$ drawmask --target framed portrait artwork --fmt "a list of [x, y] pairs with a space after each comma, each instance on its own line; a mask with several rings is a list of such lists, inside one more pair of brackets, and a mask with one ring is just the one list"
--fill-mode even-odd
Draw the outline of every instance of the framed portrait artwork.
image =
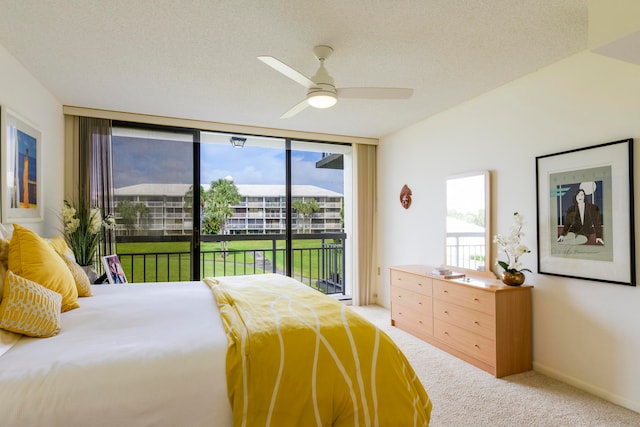
[[2, 222], [18, 222], [41, 221], [43, 217], [42, 182], [41, 165], [41, 132], [35, 127], [3, 105], [0, 109], [0, 118], [2, 150], [0, 154], [2, 175], [1, 179], [2, 217]]
[[101, 258], [104, 269], [109, 283], [114, 284], [128, 283], [127, 279], [122, 267], [118, 255], [108, 255]]
[[538, 257], [538, 273], [635, 286], [635, 254], [633, 180], [633, 139], [628, 139], [536, 157]]

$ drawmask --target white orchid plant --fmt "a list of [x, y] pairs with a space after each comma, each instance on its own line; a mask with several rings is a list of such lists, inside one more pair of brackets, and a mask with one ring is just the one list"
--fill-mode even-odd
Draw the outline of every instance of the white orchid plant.
[[520, 258], [523, 254], [532, 252], [528, 247], [520, 243], [521, 239], [524, 235], [522, 229], [525, 222], [523, 216], [516, 212], [514, 214], [514, 222], [511, 226], [509, 235], [505, 236], [498, 234], [494, 236], [493, 242], [497, 244], [499, 250], [504, 252], [507, 258], [507, 261], [499, 260], [496, 263], [506, 271], [511, 274], [526, 271], [531, 272], [531, 270], [522, 267], [522, 263], [520, 262]]
[[65, 238], [72, 250], [78, 264], [82, 266], [92, 265], [94, 260], [98, 244], [100, 240], [103, 228], [108, 229], [113, 228], [115, 224], [114, 218], [110, 216], [103, 218], [101, 212], [98, 208], [94, 208], [90, 209], [81, 203], [77, 206], [65, 199], [62, 209], [62, 216]]

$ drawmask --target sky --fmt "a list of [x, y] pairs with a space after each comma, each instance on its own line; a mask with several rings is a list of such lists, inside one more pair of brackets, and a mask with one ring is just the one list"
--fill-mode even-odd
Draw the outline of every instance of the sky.
[[[192, 142], [168, 141], [130, 137], [113, 136], [113, 168], [115, 188], [144, 183], [177, 183], [190, 184], [192, 180]], [[221, 178], [232, 177], [235, 184], [285, 184], [285, 153], [283, 149], [246, 146], [241, 149], [233, 148], [231, 144], [201, 143], [201, 183], [207, 185], [211, 182]], [[313, 185], [343, 194], [343, 171], [330, 169], [317, 169], [314, 164], [322, 157], [320, 152], [292, 151], [292, 184], [302, 184]]]
[[447, 180], [447, 210], [455, 209], [459, 212], [469, 212], [475, 214], [480, 210], [485, 208], [485, 177], [483, 173], [478, 175], [466, 176], [458, 178], [454, 177]]

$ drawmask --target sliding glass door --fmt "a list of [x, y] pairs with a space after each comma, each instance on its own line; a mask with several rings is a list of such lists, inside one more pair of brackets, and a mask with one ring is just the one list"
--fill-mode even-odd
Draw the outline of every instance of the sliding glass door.
[[351, 243], [347, 237], [351, 224], [351, 146], [292, 140], [290, 144], [291, 164], [291, 193], [292, 215], [291, 249], [292, 276], [301, 281], [326, 293], [352, 295], [351, 281], [345, 279], [350, 276], [351, 268], [350, 259]]
[[114, 203], [116, 224], [116, 248], [129, 282], [170, 281], [191, 280], [192, 263], [193, 221], [192, 184], [194, 180], [194, 150], [197, 133], [187, 130], [114, 124], [112, 131]]
[[351, 243], [347, 237], [351, 230], [351, 146], [267, 137], [192, 130], [156, 128], [118, 123], [113, 126], [113, 149], [117, 250], [130, 281], [168, 281], [191, 280], [211, 276], [270, 273], [279, 273], [291, 276], [325, 293], [351, 294], [350, 271]]

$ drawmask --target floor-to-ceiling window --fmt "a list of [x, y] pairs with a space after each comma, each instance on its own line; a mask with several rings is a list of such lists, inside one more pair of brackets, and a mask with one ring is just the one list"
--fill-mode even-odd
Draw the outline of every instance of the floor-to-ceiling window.
[[118, 223], [118, 252], [125, 267], [130, 269], [134, 281], [169, 280], [187, 280], [209, 276], [268, 273], [273, 272], [290, 275], [324, 292], [350, 294], [349, 265], [350, 242], [347, 238], [351, 225], [351, 146], [344, 145], [192, 130], [152, 128], [116, 123], [113, 132], [116, 219]]

